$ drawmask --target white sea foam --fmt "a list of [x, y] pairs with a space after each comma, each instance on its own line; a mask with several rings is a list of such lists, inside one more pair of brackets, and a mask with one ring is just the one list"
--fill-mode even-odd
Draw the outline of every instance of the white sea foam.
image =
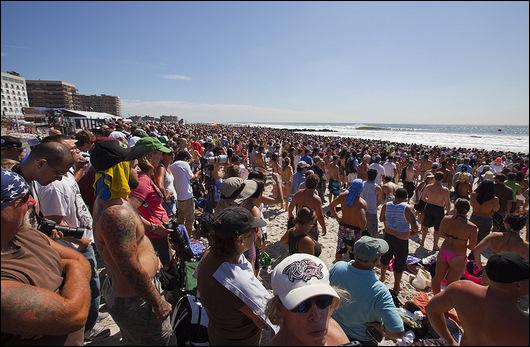
[[433, 146], [475, 148], [489, 150], [494, 150], [529, 153], [529, 139], [527, 127], [521, 127], [520, 131], [508, 134], [506, 132], [497, 134], [497, 127], [482, 126], [442, 126], [438, 129], [434, 126], [414, 126], [354, 124], [338, 124], [292, 123], [288, 124], [276, 123], [253, 124], [249, 123], [238, 123], [240, 124], [276, 128], [322, 130], [327, 129], [335, 132], [321, 132], [317, 131], [305, 132], [307, 134], [326, 136], [348, 137], [381, 140], [395, 142], [423, 144]]

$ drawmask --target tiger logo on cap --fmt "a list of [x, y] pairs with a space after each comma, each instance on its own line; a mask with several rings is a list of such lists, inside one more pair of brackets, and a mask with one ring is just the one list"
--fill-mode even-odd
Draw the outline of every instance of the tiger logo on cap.
[[323, 271], [322, 273], [323, 264], [316, 264], [313, 260], [309, 259], [304, 259], [299, 261], [296, 261], [290, 264], [283, 270], [282, 274], [287, 275], [289, 280], [293, 282], [296, 280], [302, 280], [307, 283], [312, 277], [316, 277], [318, 279], [322, 279], [324, 276]]

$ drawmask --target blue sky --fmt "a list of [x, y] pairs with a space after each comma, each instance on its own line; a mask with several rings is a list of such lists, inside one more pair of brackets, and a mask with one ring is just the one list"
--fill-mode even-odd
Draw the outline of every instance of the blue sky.
[[65, 80], [75, 84], [81, 94], [107, 94], [121, 96], [123, 114], [179, 115], [193, 122], [203, 121], [411, 123], [480, 124], [528, 124], [529, 104], [529, 2], [368, 2], [307, 2], [43, 2], [24, 2], [1, 1], [1, 71], [15, 70], [28, 79]]

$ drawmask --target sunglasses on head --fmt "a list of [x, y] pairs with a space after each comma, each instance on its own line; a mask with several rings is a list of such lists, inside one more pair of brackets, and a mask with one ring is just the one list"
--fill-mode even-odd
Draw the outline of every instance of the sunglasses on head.
[[313, 297], [306, 300], [301, 303], [291, 310], [291, 312], [298, 313], [307, 313], [311, 308], [314, 302], [318, 308], [322, 310], [323, 310], [329, 307], [333, 301], [333, 297], [328, 295], [318, 295], [320, 296]]

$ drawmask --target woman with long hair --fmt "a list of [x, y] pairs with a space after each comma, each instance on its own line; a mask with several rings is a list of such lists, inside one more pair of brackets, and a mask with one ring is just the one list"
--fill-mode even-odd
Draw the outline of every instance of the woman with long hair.
[[163, 265], [168, 265], [171, 259], [169, 242], [168, 237], [171, 231], [163, 226], [170, 220], [167, 213], [162, 204], [164, 198], [163, 194], [154, 182], [154, 178], [155, 169], [160, 163], [163, 157], [163, 153], [170, 153], [172, 149], [166, 148], [156, 137], [144, 137], [138, 141], [136, 145], [143, 145], [152, 150], [138, 160], [138, 165], [141, 170], [138, 176], [138, 186], [129, 194], [129, 200], [132, 206], [136, 208], [144, 226], [146, 235], [152, 243]]
[[[499, 198], [494, 195], [494, 181], [486, 180], [481, 183], [471, 195], [471, 199], [470, 200], [473, 211], [469, 221], [473, 222], [478, 228], [477, 244], [488, 235], [492, 228], [493, 222], [492, 215], [500, 209]], [[471, 254], [469, 259], [473, 259], [473, 254]]]
[[161, 192], [164, 197], [164, 202], [163, 206], [166, 211], [168, 215], [176, 215], [176, 193], [174, 185], [174, 176], [169, 167], [174, 161], [174, 152], [164, 153], [161, 161], [155, 169], [154, 174], [154, 182]]
[[460, 198], [455, 201], [455, 214], [451, 216], [449, 215], [444, 217], [440, 225], [440, 230], [441, 236], [445, 239], [439, 251], [437, 259], [435, 275], [432, 282], [432, 288], [433, 294], [439, 294], [442, 282], [445, 278], [449, 284], [459, 279], [465, 271], [467, 249], [473, 250], [476, 245], [477, 235], [477, 226], [466, 219], [470, 208], [470, 204], [468, 200]]

